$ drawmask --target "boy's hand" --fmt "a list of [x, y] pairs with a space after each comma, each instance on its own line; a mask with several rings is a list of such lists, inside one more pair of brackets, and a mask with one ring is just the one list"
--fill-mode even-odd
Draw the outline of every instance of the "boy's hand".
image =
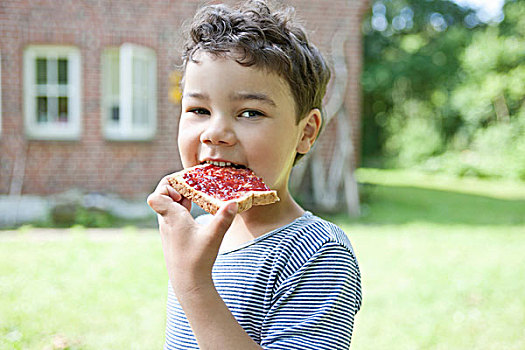
[[237, 211], [237, 203], [232, 203], [223, 207], [216, 213], [212, 222], [205, 226], [197, 224], [190, 214], [191, 202], [170, 186], [165, 176], [160, 182], [155, 191], [149, 195], [147, 201], [151, 208], [157, 212], [163, 250], [169, 276], [173, 285], [174, 291], [177, 295], [190, 292], [196, 289], [213, 286], [211, 272], [224, 236], [231, 224]]

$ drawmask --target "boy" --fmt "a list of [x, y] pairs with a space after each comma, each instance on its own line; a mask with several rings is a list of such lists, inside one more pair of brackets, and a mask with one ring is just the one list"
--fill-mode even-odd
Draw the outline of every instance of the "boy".
[[315, 47], [309, 43], [303, 29], [293, 22], [290, 11], [272, 12], [263, 1], [252, 1], [235, 10], [221, 5], [204, 7], [197, 13], [191, 26], [183, 57], [184, 78], [182, 83], [183, 93], [178, 142], [183, 167], [188, 167], [207, 162], [228, 162], [250, 168], [271, 188], [278, 191], [280, 201], [272, 205], [253, 207], [237, 216], [235, 203], [220, 208], [215, 216], [207, 215], [194, 221], [189, 212], [191, 202], [175, 191], [164, 178], [148, 199], [148, 203], [158, 214], [162, 244], [170, 280], [165, 349], [347, 349], [350, 344], [354, 318], [361, 305], [360, 273], [354, 253], [346, 235], [337, 227], [303, 210], [289, 194], [288, 181], [294, 162], [311, 149], [322, 124], [321, 105], [330, 73], [323, 58]]

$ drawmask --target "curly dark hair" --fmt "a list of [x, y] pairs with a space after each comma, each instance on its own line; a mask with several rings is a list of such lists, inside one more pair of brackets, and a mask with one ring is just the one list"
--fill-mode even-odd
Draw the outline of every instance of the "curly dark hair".
[[231, 58], [243, 66], [254, 66], [276, 73], [287, 81], [294, 97], [297, 122], [304, 118], [312, 109], [317, 108], [322, 111], [322, 102], [330, 76], [330, 71], [323, 57], [318, 49], [309, 42], [305, 29], [296, 21], [294, 9], [290, 7], [272, 11], [266, 1], [256, 0], [251, 0], [234, 9], [224, 5], [209, 5], [202, 8], [197, 12], [189, 28], [182, 57], [184, 71], [189, 61], [194, 61], [193, 57], [196, 52], [201, 51], [215, 55]]

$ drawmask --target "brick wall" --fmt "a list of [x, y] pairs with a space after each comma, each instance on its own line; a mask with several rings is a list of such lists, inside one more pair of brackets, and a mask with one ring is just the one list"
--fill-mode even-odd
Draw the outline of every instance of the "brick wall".
[[[169, 101], [169, 75], [180, 61], [178, 47], [181, 23], [194, 13], [201, 1], [117, 1], [95, 0], [62, 2], [47, 0], [38, 1], [4, 0], [0, 6], [0, 45], [2, 81], [2, 126], [0, 138], [0, 194], [16, 193], [45, 195], [64, 191], [71, 188], [80, 188], [87, 191], [115, 193], [125, 197], [141, 196], [152, 190], [160, 177], [180, 168], [176, 140], [178, 115], [181, 108]], [[70, 45], [80, 49], [82, 66], [82, 135], [78, 141], [45, 141], [29, 140], [25, 137], [23, 117], [23, 55], [25, 47], [34, 44]], [[103, 49], [124, 43], [134, 43], [155, 49], [157, 56], [157, 132], [153, 141], [131, 142], [106, 140], [102, 134], [101, 111], [101, 56]], [[344, 102], [354, 127], [352, 136], [357, 147], [360, 137], [359, 132], [360, 98], [358, 81], [361, 69], [361, 46], [360, 19], [366, 8], [367, 0], [352, 0], [316, 1], [296, 0], [290, 2], [312, 32], [312, 40], [325, 52], [329, 51], [330, 36], [348, 18], [349, 39], [346, 45], [347, 62], [349, 66], [349, 88]]]

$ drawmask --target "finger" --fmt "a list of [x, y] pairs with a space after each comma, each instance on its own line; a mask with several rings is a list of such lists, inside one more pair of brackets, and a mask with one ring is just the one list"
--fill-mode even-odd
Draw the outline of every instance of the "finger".
[[155, 187], [155, 192], [160, 191], [162, 191], [164, 186], [169, 185], [169, 183], [168, 178], [172, 175], [167, 175], [161, 179], [158, 184], [156, 188]]
[[[176, 203], [172, 197], [169, 192], [169, 186], [167, 185], [157, 189], [157, 190], [148, 196], [147, 202], [150, 207], [158, 213], [162, 215], [166, 214], [167, 211]], [[178, 195], [178, 200], [182, 199], [182, 196]], [[171, 189], [174, 191], [176, 190]]]
[[157, 186], [152, 194], [148, 197], [147, 202], [154, 210], [158, 210], [162, 212], [168, 209], [166, 207], [169, 202], [159, 196], [163, 196], [168, 197], [171, 201], [180, 202], [183, 198], [170, 184], [168, 179], [171, 175], [168, 175], [161, 179], [161, 180]]
[[180, 204], [189, 211], [191, 211], [192, 203], [188, 198], [182, 196], [182, 198], [178, 203]]
[[159, 214], [163, 215], [166, 214], [170, 206], [174, 203], [172, 199], [168, 196], [159, 192], [156, 191], [154, 192], [148, 196], [147, 201], [148, 205], [155, 211]]
[[187, 198], [182, 195], [174, 188], [168, 183], [163, 189], [163, 193], [165, 193], [174, 201], [181, 205], [189, 211], [191, 210], [191, 201]]
[[168, 183], [165, 187], [165, 189], [170, 198], [171, 198], [176, 202], [180, 202], [183, 198], [183, 196], [178, 192], [169, 184]]
[[238, 206], [236, 202], [231, 202], [221, 207], [214, 217], [212, 221], [208, 226], [208, 230], [207, 230], [212, 237], [213, 241], [220, 243], [222, 240], [225, 234], [231, 225], [236, 214]]
[[[162, 192], [168, 194], [174, 194], [178, 197], [180, 195], [171, 185], [168, 179], [173, 175], [171, 174], [172, 175], [167, 175], [161, 179], [157, 186], [155, 190], [155, 192]], [[170, 188], [172, 189], [169, 193], [167, 192]], [[181, 199], [173, 199], [177, 201]]]

